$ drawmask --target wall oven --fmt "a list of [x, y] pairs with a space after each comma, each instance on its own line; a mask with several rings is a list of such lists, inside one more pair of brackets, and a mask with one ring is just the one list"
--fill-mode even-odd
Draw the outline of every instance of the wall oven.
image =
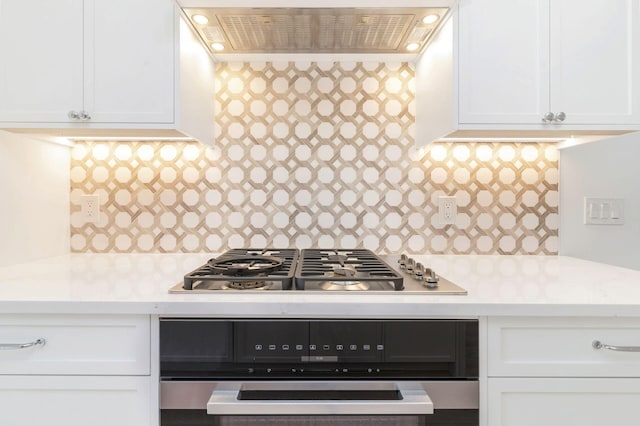
[[161, 426], [246, 426], [250, 425], [331, 426], [376, 426], [380, 425], [417, 426], [478, 426], [478, 324], [476, 320], [391, 320], [193, 319], [166, 318], [160, 321]]

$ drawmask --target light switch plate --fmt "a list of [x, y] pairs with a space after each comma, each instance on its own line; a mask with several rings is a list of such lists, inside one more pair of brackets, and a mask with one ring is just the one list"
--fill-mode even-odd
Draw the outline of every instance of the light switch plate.
[[602, 198], [584, 197], [584, 224], [591, 225], [620, 225], [624, 224], [624, 199], [616, 198]]

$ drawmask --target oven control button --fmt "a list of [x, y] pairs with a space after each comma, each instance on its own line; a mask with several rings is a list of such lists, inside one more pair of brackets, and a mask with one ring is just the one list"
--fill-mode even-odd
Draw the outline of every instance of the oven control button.
[[271, 368], [267, 368], [266, 371], [267, 373], [271, 373], [272, 371], [272, 369]]
[[296, 373], [297, 371], [297, 369], [296, 368], [292, 368], [291, 371], [292, 373]]
[[384, 345], [377, 345], [377, 350], [380, 351], [384, 350]]
[[343, 345], [336, 345], [336, 350], [341, 351], [344, 349]]
[[344, 368], [342, 370], [343, 373], [347, 373], [350, 371], [348, 369]]
[[296, 350], [300, 351], [303, 350], [303, 345], [296, 345]]
[[263, 348], [263, 346], [259, 344], [255, 345], [255, 350], [257, 351], [261, 351]]
[[309, 346], [309, 349], [313, 351], [317, 350], [316, 349], [316, 345], [313, 344]]
[[255, 372], [254, 368], [248, 368], [247, 372], [250, 374], [254, 373]]
[[323, 350], [327, 351], [330, 350], [330, 345], [323, 345]]
[[372, 368], [368, 368], [367, 371], [368, 373], [372, 373], [373, 371], [373, 369]]
[[268, 349], [271, 351], [275, 351], [276, 349], [276, 345], [269, 345]]
[[357, 350], [357, 345], [350, 345], [350, 350], [354, 351]]
[[370, 345], [365, 345], [367, 344], [363, 345], [363, 350], [365, 351], [369, 351], [371, 349]]
[[282, 345], [282, 350], [284, 351], [288, 351], [290, 347], [289, 345]]

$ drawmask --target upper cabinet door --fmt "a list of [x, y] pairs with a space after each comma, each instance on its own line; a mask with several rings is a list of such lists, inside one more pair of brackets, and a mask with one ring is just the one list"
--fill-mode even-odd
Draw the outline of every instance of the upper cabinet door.
[[69, 111], [79, 111], [83, 103], [82, 51], [83, 47], [83, 0], [0, 0], [0, 121], [13, 122], [67, 122]]
[[175, 34], [176, 16], [174, 3], [170, 1], [144, 0], [85, 0], [85, 110], [91, 114], [91, 123], [170, 123], [174, 121], [174, 97], [167, 94], [174, 94], [174, 80], [176, 47]]
[[554, 0], [550, 1], [551, 31], [550, 35], [551, 111], [566, 113], [565, 124], [617, 124], [640, 123], [640, 39], [639, 35], [640, 15], [638, 0]]
[[548, 0], [465, 0], [460, 2], [459, 11], [458, 69], [459, 73], [459, 123], [492, 123], [497, 124], [528, 123], [539, 124], [543, 115], [549, 108], [549, 78], [548, 69], [549, 47]]

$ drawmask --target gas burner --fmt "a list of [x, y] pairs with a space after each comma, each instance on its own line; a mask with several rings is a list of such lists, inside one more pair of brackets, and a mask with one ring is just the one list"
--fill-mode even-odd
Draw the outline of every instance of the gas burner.
[[[333, 273], [335, 276], [346, 277], [354, 277], [357, 273], [358, 272], [354, 269], [349, 267], [339, 266], [334, 265], [333, 269]], [[328, 273], [329, 276], [332, 273]]]
[[376, 290], [380, 291], [391, 290], [399, 291], [403, 289], [403, 277], [379, 257], [369, 250], [363, 249], [336, 249], [332, 250], [312, 249], [306, 249], [302, 251], [296, 275], [296, 290]]
[[239, 290], [241, 291], [246, 290], [267, 290], [273, 285], [264, 281], [257, 280], [255, 281], [234, 281], [222, 286], [222, 289]]
[[284, 259], [279, 257], [272, 256], [252, 255], [240, 255], [236, 256], [223, 257], [209, 260], [207, 264], [212, 272], [230, 276], [241, 276], [265, 274], [275, 271], [281, 268], [284, 263]]
[[332, 291], [365, 291], [370, 289], [370, 285], [365, 282], [359, 281], [328, 281], [324, 282], [321, 282], [318, 287], [323, 290]]
[[263, 249], [241, 248], [230, 250], [215, 258], [211, 259], [201, 267], [185, 275], [183, 284], [169, 291], [175, 292], [187, 291], [192, 292], [207, 292], [213, 290], [241, 290], [245, 291], [254, 290], [290, 290], [293, 285], [295, 269], [299, 253], [297, 249]]

